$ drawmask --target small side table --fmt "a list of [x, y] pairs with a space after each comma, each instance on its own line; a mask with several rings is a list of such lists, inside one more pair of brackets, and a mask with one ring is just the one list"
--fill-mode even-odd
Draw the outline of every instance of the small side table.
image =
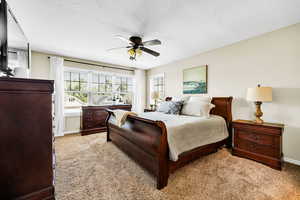
[[246, 120], [233, 120], [234, 140], [233, 155], [235, 155], [257, 161], [267, 165], [275, 169], [281, 170], [282, 166], [282, 135], [284, 128], [284, 124], [271, 123], [267, 123], [259, 124], [252, 121]]

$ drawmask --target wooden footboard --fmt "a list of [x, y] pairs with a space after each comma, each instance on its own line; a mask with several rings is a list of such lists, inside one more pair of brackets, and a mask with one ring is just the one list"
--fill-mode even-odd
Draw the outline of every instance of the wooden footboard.
[[169, 174], [167, 134], [166, 128], [164, 123], [160, 121], [156, 121], [148, 120], [143, 118], [132, 116], [128, 116], [125, 124], [121, 128], [110, 122], [114, 119], [114, 115], [112, 111], [108, 109], [109, 115], [106, 122], [107, 126], [107, 141], [111, 141], [118, 147], [127, 154], [134, 160], [154, 175], [157, 179], [157, 188], [160, 189], [167, 185], [168, 178]]

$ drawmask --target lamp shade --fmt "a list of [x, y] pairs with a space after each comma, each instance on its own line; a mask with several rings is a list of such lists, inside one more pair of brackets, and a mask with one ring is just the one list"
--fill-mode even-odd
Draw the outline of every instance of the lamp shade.
[[264, 102], [268, 102], [272, 101], [272, 88], [270, 87], [261, 87], [259, 86], [255, 88], [248, 88], [247, 93], [247, 100], [257, 102], [255, 101]]
[[151, 93], [151, 98], [157, 100], [155, 99], [159, 99], [159, 93], [156, 91], [155, 91]]

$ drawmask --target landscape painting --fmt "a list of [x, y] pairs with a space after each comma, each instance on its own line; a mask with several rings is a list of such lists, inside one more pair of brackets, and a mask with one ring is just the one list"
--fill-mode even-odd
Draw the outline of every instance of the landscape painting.
[[207, 65], [203, 65], [203, 66], [196, 67], [185, 69], [183, 72], [183, 94], [203, 94], [207, 93]]

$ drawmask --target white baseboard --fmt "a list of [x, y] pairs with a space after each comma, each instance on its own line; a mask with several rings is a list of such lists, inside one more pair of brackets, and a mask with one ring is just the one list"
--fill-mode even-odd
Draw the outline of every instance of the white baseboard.
[[64, 135], [70, 134], [73, 134], [80, 133], [80, 130], [75, 130], [71, 131], [66, 131], [65, 130]]
[[286, 162], [291, 163], [297, 165], [299, 165], [300, 167], [300, 161], [298, 160], [293, 159], [285, 157], [284, 158], [283, 160]]

